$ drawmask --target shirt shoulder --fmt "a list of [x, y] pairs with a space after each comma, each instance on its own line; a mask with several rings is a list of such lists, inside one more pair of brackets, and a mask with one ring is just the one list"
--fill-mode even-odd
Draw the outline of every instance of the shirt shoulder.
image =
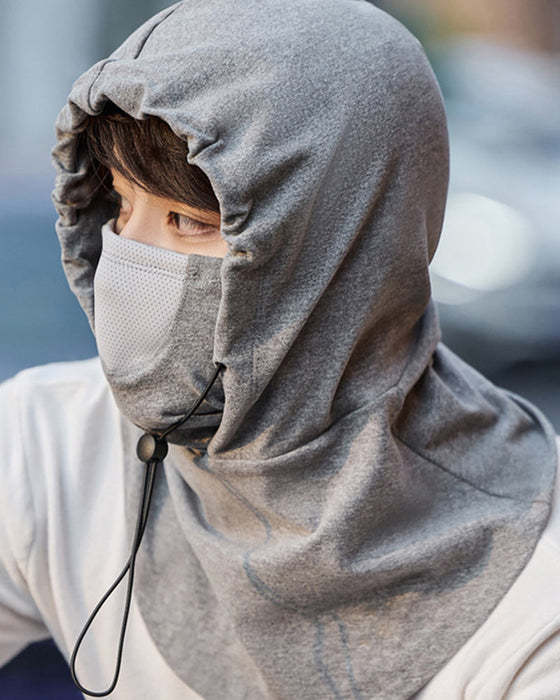
[[0, 385], [0, 439], [4, 453], [0, 465], [0, 640], [0, 665], [11, 658], [30, 642], [48, 636], [53, 630], [49, 630], [45, 613], [48, 606], [43, 605], [33, 589], [33, 578], [38, 580], [37, 589], [43, 592], [45, 600], [53, 597], [50, 582], [49, 540], [60, 539], [60, 533], [53, 530], [53, 506], [62, 503], [61, 495], [65, 490], [65, 473], [72, 462], [63, 457], [74, 440], [72, 430], [89, 420], [94, 406], [109, 405], [110, 401], [98, 360], [76, 363], [61, 363], [25, 370]]
[[[550, 517], [530, 560], [510, 589], [486, 621], [436, 676], [415, 696], [413, 700], [438, 700], [443, 697], [449, 700], [519, 700], [556, 697], [560, 686], [560, 566], [560, 468], [559, 464]], [[560, 448], [560, 438], [556, 443]]]
[[94, 358], [89, 360], [75, 362], [55, 363], [24, 370], [0, 386], [0, 430], [12, 451], [16, 449], [23, 451], [23, 456], [31, 466], [35, 460], [43, 462], [41, 455], [48, 455], [67, 448], [76, 436], [89, 429], [94, 431], [101, 415], [117, 416], [117, 412], [110, 390], [102, 372], [99, 360]]
[[[103, 375], [99, 358], [92, 358], [87, 360], [68, 362], [53, 363], [34, 367], [23, 370], [0, 385], [0, 392], [9, 393], [25, 406], [28, 401], [34, 404], [39, 400], [44, 401], [50, 399], [54, 401], [59, 397], [71, 396], [81, 389], [91, 390], [96, 387], [100, 390], [108, 391], [108, 387]], [[4, 401], [0, 406], [0, 411], [5, 411], [8, 407]]]
[[27, 549], [35, 537], [34, 526], [45, 512], [51, 484], [64, 484], [64, 472], [78, 463], [87, 452], [88, 434], [105, 429], [111, 420], [115, 426], [117, 412], [98, 360], [51, 364], [25, 370], [0, 385], [0, 438], [4, 455], [0, 469], [3, 487], [0, 496], [0, 503], [5, 528], [17, 556], [25, 559]]
[[[6, 457], [0, 464], [2, 487], [0, 491], [0, 584], [3, 573], [7, 586], [0, 585], [0, 620], [16, 615], [20, 599], [43, 622], [61, 650], [68, 650], [99, 593], [93, 584], [102, 564], [109, 560], [109, 570], [117, 570], [125, 558], [126, 540], [124, 516], [122, 421], [98, 360], [51, 364], [23, 371], [0, 386], [0, 436]], [[6, 642], [0, 654], [5, 659], [30, 639], [24, 635], [24, 626], [17, 622], [10, 625], [17, 631], [17, 645]], [[101, 547], [95, 556], [91, 556], [91, 542], [109, 542], [114, 535], [116, 542], [109, 553]], [[65, 600], [74, 601], [69, 607], [60, 603]]]

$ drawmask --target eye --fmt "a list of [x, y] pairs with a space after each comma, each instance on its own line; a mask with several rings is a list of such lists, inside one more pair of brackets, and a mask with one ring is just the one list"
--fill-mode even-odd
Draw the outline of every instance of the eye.
[[176, 230], [180, 235], [187, 236], [193, 236], [216, 232], [216, 227], [208, 223], [194, 219], [184, 214], [173, 212], [169, 212], [168, 217], [169, 222]]

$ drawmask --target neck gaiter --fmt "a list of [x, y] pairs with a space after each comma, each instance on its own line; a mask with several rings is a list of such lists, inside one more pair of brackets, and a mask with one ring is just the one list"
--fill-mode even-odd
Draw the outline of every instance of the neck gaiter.
[[[180, 419], [204, 389], [215, 368], [212, 359], [215, 327], [221, 296], [220, 270], [222, 259], [213, 257], [182, 254], [148, 245], [118, 236], [113, 230], [113, 223], [109, 222], [102, 229], [102, 252], [96, 271], [94, 283], [94, 321], [96, 341], [104, 372], [120, 410], [137, 426], [148, 432], [162, 431]], [[199, 448], [205, 446], [219, 425], [224, 403], [223, 386], [219, 377], [204, 402], [188, 423], [169, 434], [169, 442]]]

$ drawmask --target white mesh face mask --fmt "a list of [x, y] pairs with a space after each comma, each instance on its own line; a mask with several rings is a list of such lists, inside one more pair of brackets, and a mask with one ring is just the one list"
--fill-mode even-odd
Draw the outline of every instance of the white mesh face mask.
[[[221, 295], [220, 271], [222, 259], [196, 255], [185, 255], [123, 238], [113, 233], [111, 222], [102, 229], [103, 246], [94, 281], [94, 321], [97, 344], [104, 371], [120, 409], [135, 424], [149, 432], [164, 430], [182, 417], [204, 388], [215, 367], [212, 358], [215, 327]], [[218, 379], [205, 401], [185, 428], [170, 436], [170, 441], [185, 444], [207, 440], [210, 435], [208, 429], [218, 427], [223, 407], [223, 387]]]

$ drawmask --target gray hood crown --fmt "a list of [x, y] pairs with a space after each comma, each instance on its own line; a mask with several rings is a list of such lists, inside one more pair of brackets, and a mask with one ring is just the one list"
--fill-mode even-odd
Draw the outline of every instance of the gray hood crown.
[[[72, 287], [93, 323], [93, 278], [101, 247], [101, 227], [114, 213], [104, 193], [94, 186], [89, 159], [78, 138], [86, 115], [100, 113], [108, 100], [138, 119], [156, 114], [189, 142], [189, 159], [208, 175], [220, 204], [223, 235], [230, 249], [222, 265], [222, 298], [215, 332], [214, 360], [225, 364], [223, 419], [204, 456], [194, 460], [184, 448], [172, 449], [161, 486], [158, 524], [150, 529], [137, 595], [152, 636], [174, 670], [205, 698], [407, 698], [419, 689], [483, 622], [527, 562], [547, 520], [556, 462], [554, 431], [533, 406], [494, 387], [440, 344], [427, 270], [440, 236], [448, 178], [447, 130], [440, 92], [419, 43], [393, 19], [361, 0], [185, 0], [153, 17], [106, 60], [95, 65], [76, 82], [57, 123], [58, 144], [52, 153], [58, 173], [54, 195], [65, 270]], [[148, 593], [163, 590], [176, 598], [171, 612]]]

